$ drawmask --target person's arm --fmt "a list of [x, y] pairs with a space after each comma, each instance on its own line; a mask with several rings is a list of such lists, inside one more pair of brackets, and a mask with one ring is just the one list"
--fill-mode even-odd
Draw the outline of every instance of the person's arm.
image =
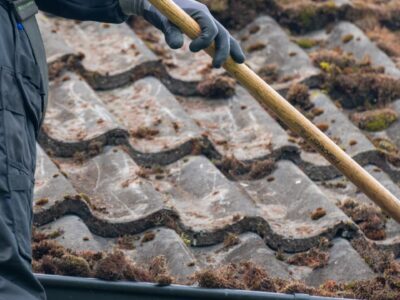
[[[194, 19], [198, 22], [202, 30], [202, 34], [196, 39], [191, 42], [190, 47], [190, 51], [197, 52], [208, 47], [215, 41], [216, 50], [213, 62], [213, 66], [218, 68], [222, 66], [226, 59], [230, 56], [238, 63], [242, 63], [246, 60], [239, 43], [229, 33], [211, 14], [207, 6], [196, 1], [192, 0], [173, 0], [179, 6]], [[171, 48], [176, 49], [182, 47], [183, 43], [183, 34], [176, 26], [171, 23], [153, 6], [146, 0], [119, 0], [124, 13], [128, 15], [141, 15], [149, 22], [163, 32], [167, 43]]]
[[128, 16], [122, 12], [119, 0], [35, 0], [40, 10], [59, 16], [71, 19], [86, 21], [96, 21], [110, 23], [121, 23], [127, 20]]
[[[183, 34], [176, 26], [171, 23], [153, 6], [146, 0], [36, 0], [40, 9], [58, 16], [72, 19], [83, 20], [88, 20], [112, 23], [120, 23], [126, 20], [129, 15], [138, 15], [143, 16], [146, 20], [159, 29], [164, 33], [167, 44], [173, 49], [177, 49], [183, 47]], [[237, 63], [243, 63], [245, 59], [243, 52], [239, 44], [229, 33], [211, 14], [206, 5], [193, 0], [174, 0], [174, 2], [197, 21], [202, 29], [202, 34], [190, 44], [190, 50], [196, 52], [205, 49], [215, 42], [216, 51], [213, 61], [213, 66], [218, 68], [222, 66], [226, 60], [230, 55]]]

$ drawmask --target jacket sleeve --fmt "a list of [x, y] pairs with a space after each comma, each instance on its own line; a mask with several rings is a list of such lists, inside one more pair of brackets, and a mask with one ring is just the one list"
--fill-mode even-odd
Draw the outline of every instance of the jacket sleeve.
[[128, 18], [122, 11], [120, 4], [118, 0], [35, 0], [40, 10], [62, 17], [84, 21], [96, 21], [110, 23], [122, 23]]

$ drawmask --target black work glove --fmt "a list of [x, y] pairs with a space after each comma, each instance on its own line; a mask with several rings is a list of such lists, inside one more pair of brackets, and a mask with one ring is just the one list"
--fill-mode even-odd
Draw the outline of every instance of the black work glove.
[[[197, 52], [206, 48], [207, 48], [215, 41], [216, 52], [213, 61], [213, 66], [216, 68], [220, 68], [225, 62], [230, 55], [238, 63], [244, 63], [245, 57], [239, 44], [229, 33], [211, 14], [207, 6], [196, 1], [192, 0], [173, 0], [179, 6], [195, 20], [197, 21], [201, 28], [202, 34], [190, 43], [190, 50], [193, 52]], [[180, 29], [173, 24], [152, 5], [146, 1], [143, 11], [143, 16], [146, 20], [159, 29], [164, 33], [167, 44], [173, 49], [177, 49], [182, 47], [184, 42], [183, 35]]]

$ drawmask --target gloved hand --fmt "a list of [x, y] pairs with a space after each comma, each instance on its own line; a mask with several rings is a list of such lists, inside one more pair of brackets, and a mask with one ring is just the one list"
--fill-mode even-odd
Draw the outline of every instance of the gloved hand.
[[[193, 52], [197, 52], [210, 46], [215, 40], [216, 51], [213, 60], [213, 67], [220, 68], [230, 55], [238, 63], [244, 63], [245, 57], [239, 43], [229, 33], [211, 14], [206, 5], [193, 0], [175, 0], [173, 1], [199, 23], [202, 33], [199, 37], [191, 42], [190, 49]], [[184, 40], [182, 32], [164, 16], [152, 5], [146, 0], [120, 0], [122, 7], [122, 2], [131, 1], [136, 1], [136, 3], [130, 5], [136, 7], [136, 13], [140, 14], [150, 23], [159, 29], [164, 33], [167, 44], [174, 49], [182, 48]]]

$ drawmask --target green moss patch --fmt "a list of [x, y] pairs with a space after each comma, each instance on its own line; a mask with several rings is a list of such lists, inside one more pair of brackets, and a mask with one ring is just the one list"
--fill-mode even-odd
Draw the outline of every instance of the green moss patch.
[[357, 113], [354, 113], [351, 118], [353, 121], [360, 129], [372, 132], [382, 131], [386, 129], [391, 125], [398, 120], [398, 114], [394, 110], [390, 109], [379, 109]]
[[323, 71], [323, 84], [322, 88], [328, 91], [334, 98], [339, 98], [343, 107], [348, 108], [355, 108], [359, 107], [370, 108], [382, 106], [399, 98], [400, 98], [400, 80], [394, 78], [384, 73], [384, 68], [372, 66], [369, 59], [358, 61], [351, 55], [339, 50], [322, 50], [311, 54], [314, 64]]

